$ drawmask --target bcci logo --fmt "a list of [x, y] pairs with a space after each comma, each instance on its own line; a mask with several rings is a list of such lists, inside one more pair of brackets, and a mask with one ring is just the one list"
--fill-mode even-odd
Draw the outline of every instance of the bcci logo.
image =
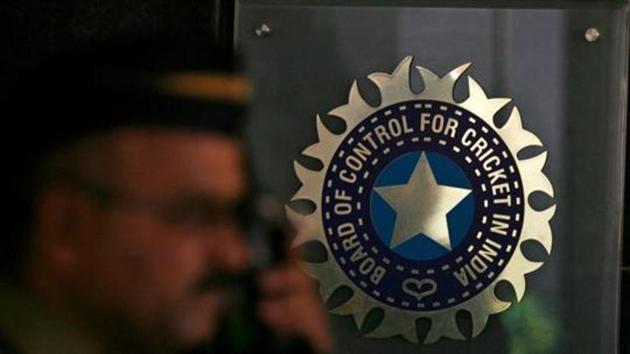
[[366, 336], [380, 338], [400, 334], [409, 341], [419, 342], [414, 322], [419, 318], [429, 318], [432, 326], [423, 342], [430, 343], [442, 338], [465, 339], [455, 321], [456, 312], [463, 310], [471, 314], [474, 337], [485, 327], [489, 315], [504, 311], [511, 304], [497, 298], [494, 291], [498, 281], [505, 280], [512, 284], [520, 302], [525, 290], [525, 275], [540, 267], [541, 263], [531, 261], [523, 255], [520, 246], [525, 240], [536, 240], [550, 253], [552, 238], [549, 222], [555, 211], [554, 206], [542, 211], [535, 210], [528, 204], [528, 195], [537, 190], [553, 196], [553, 187], [542, 172], [546, 157], [545, 153], [526, 159], [519, 159], [516, 154], [525, 147], [542, 145], [536, 136], [522, 128], [520, 113], [515, 107], [506, 123], [499, 127], [494, 123], [494, 114], [510, 100], [487, 97], [481, 87], [469, 76], [469, 99], [456, 103], [452, 95], [455, 82], [469, 66], [464, 64], [441, 78], [423, 67], [418, 67], [426, 88], [419, 95], [411, 91], [409, 81], [411, 57], [407, 57], [392, 74], [376, 73], [368, 76], [380, 89], [382, 104], [374, 108], [364, 101], [355, 82], [350, 92], [348, 104], [332, 110], [329, 114], [343, 118], [348, 128], [340, 135], [332, 134], [318, 118], [317, 127], [319, 142], [307, 148], [303, 153], [321, 160], [325, 167], [320, 171], [309, 170], [296, 163], [295, 171], [303, 185], [293, 198], [315, 201], [316, 209], [312, 214], [302, 215], [289, 210], [289, 215], [300, 230], [296, 243], [319, 239], [328, 252], [327, 262], [307, 264], [309, 272], [320, 281], [320, 292], [325, 300], [341, 285], [349, 286], [353, 292], [351, 299], [331, 311], [337, 314], [353, 315], [359, 328], [369, 311], [377, 307], [384, 310], [384, 320]]

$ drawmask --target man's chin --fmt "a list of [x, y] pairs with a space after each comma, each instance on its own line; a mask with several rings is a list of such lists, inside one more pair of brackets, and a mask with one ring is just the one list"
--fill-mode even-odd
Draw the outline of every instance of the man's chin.
[[176, 311], [172, 329], [173, 339], [183, 348], [193, 346], [205, 342], [211, 341], [216, 334], [220, 320], [227, 309], [228, 305], [224, 293], [217, 291], [212, 291], [189, 299], [184, 303], [182, 303]]

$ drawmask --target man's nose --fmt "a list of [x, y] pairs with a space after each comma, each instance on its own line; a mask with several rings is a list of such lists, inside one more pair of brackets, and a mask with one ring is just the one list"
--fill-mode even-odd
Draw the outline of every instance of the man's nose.
[[251, 250], [244, 233], [235, 223], [226, 223], [217, 229], [212, 241], [208, 243], [209, 258], [208, 261], [211, 265], [232, 270], [246, 270], [251, 264]]

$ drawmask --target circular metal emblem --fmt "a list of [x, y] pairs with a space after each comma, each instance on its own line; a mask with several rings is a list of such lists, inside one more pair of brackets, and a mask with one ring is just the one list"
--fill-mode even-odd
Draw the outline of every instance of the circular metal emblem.
[[417, 67], [424, 81], [424, 90], [417, 94], [411, 91], [409, 80], [412, 57], [406, 57], [392, 74], [375, 73], [368, 76], [380, 89], [381, 105], [373, 108], [364, 101], [355, 82], [351, 88], [348, 103], [332, 110], [329, 114], [342, 118], [347, 126], [343, 134], [333, 134], [317, 119], [318, 142], [304, 150], [303, 154], [319, 159], [324, 167], [319, 171], [309, 170], [295, 162], [295, 171], [303, 186], [292, 199], [309, 199], [317, 205], [313, 213], [304, 215], [287, 208], [290, 218], [298, 228], [297, 245], [314, 240], [321, 242], [329, 255], [324, 263], [306, 263], [306, 271], [319, 280], [321, 294], [325, 301], [340, 285], [352, 288], [352, 297], [331, 312], [337, 314], [352, 315], [359, 329], [368, 312], [375, 308], [382, 308], [384, 316], [380, 324], [365, 336], [381, 338], [399, 334], [411, 342], [419, 342], [415, 324], [418, 318], [430, 318], [431, 326], [423, 342], [430, 343], [442, 338], [465, 339], [455, 320], [457, 311], [468, 311], [472, 319], [472, 337], [478, 335], [485, 326], [489, 315], [504, 311], [511, 304], [498, 299], [494, 291], [497, 283], [503, 279], [512, 284], [519, 302], [525, 291], [525, 275], [542, 265], [525, 257], [520, 246], [526, 240], [537, 240], [547, 251], [551, 251], [552, 235], [549, 223], [556, 209], [534, 210], [527, 199], [533, 191], [542, 191], [553, 197], [553, 187], [542, 171], [547, 153], [520, 160], [516, 154], [525, 147], [542, 145], [536, 136], [523, 129], [518, 109], [514, 107], [505, 125], [496, 126], [493, 116], [511, 100], [502, 98], [488, 98], [477, 82], [468, 76], [469, 97], [462, 102], [455, 102], [452, 91], [456, 82], [470, 64], [462, 65], [441, 78], [424, 67]]

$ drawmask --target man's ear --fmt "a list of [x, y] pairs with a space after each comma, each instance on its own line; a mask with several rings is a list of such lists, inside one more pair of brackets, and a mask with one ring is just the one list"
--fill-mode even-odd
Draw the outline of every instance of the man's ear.
[[60, 188], [54, 188], [42, 192], [35, 204], [34, 245], [35, 256], [40, 258], [50, 270], [65, 272], [71, 270], [75, 265], [77, 257], [86, 239], [87, 226], [90, 221], [90, 205], [86, 198], [79, 193]]

